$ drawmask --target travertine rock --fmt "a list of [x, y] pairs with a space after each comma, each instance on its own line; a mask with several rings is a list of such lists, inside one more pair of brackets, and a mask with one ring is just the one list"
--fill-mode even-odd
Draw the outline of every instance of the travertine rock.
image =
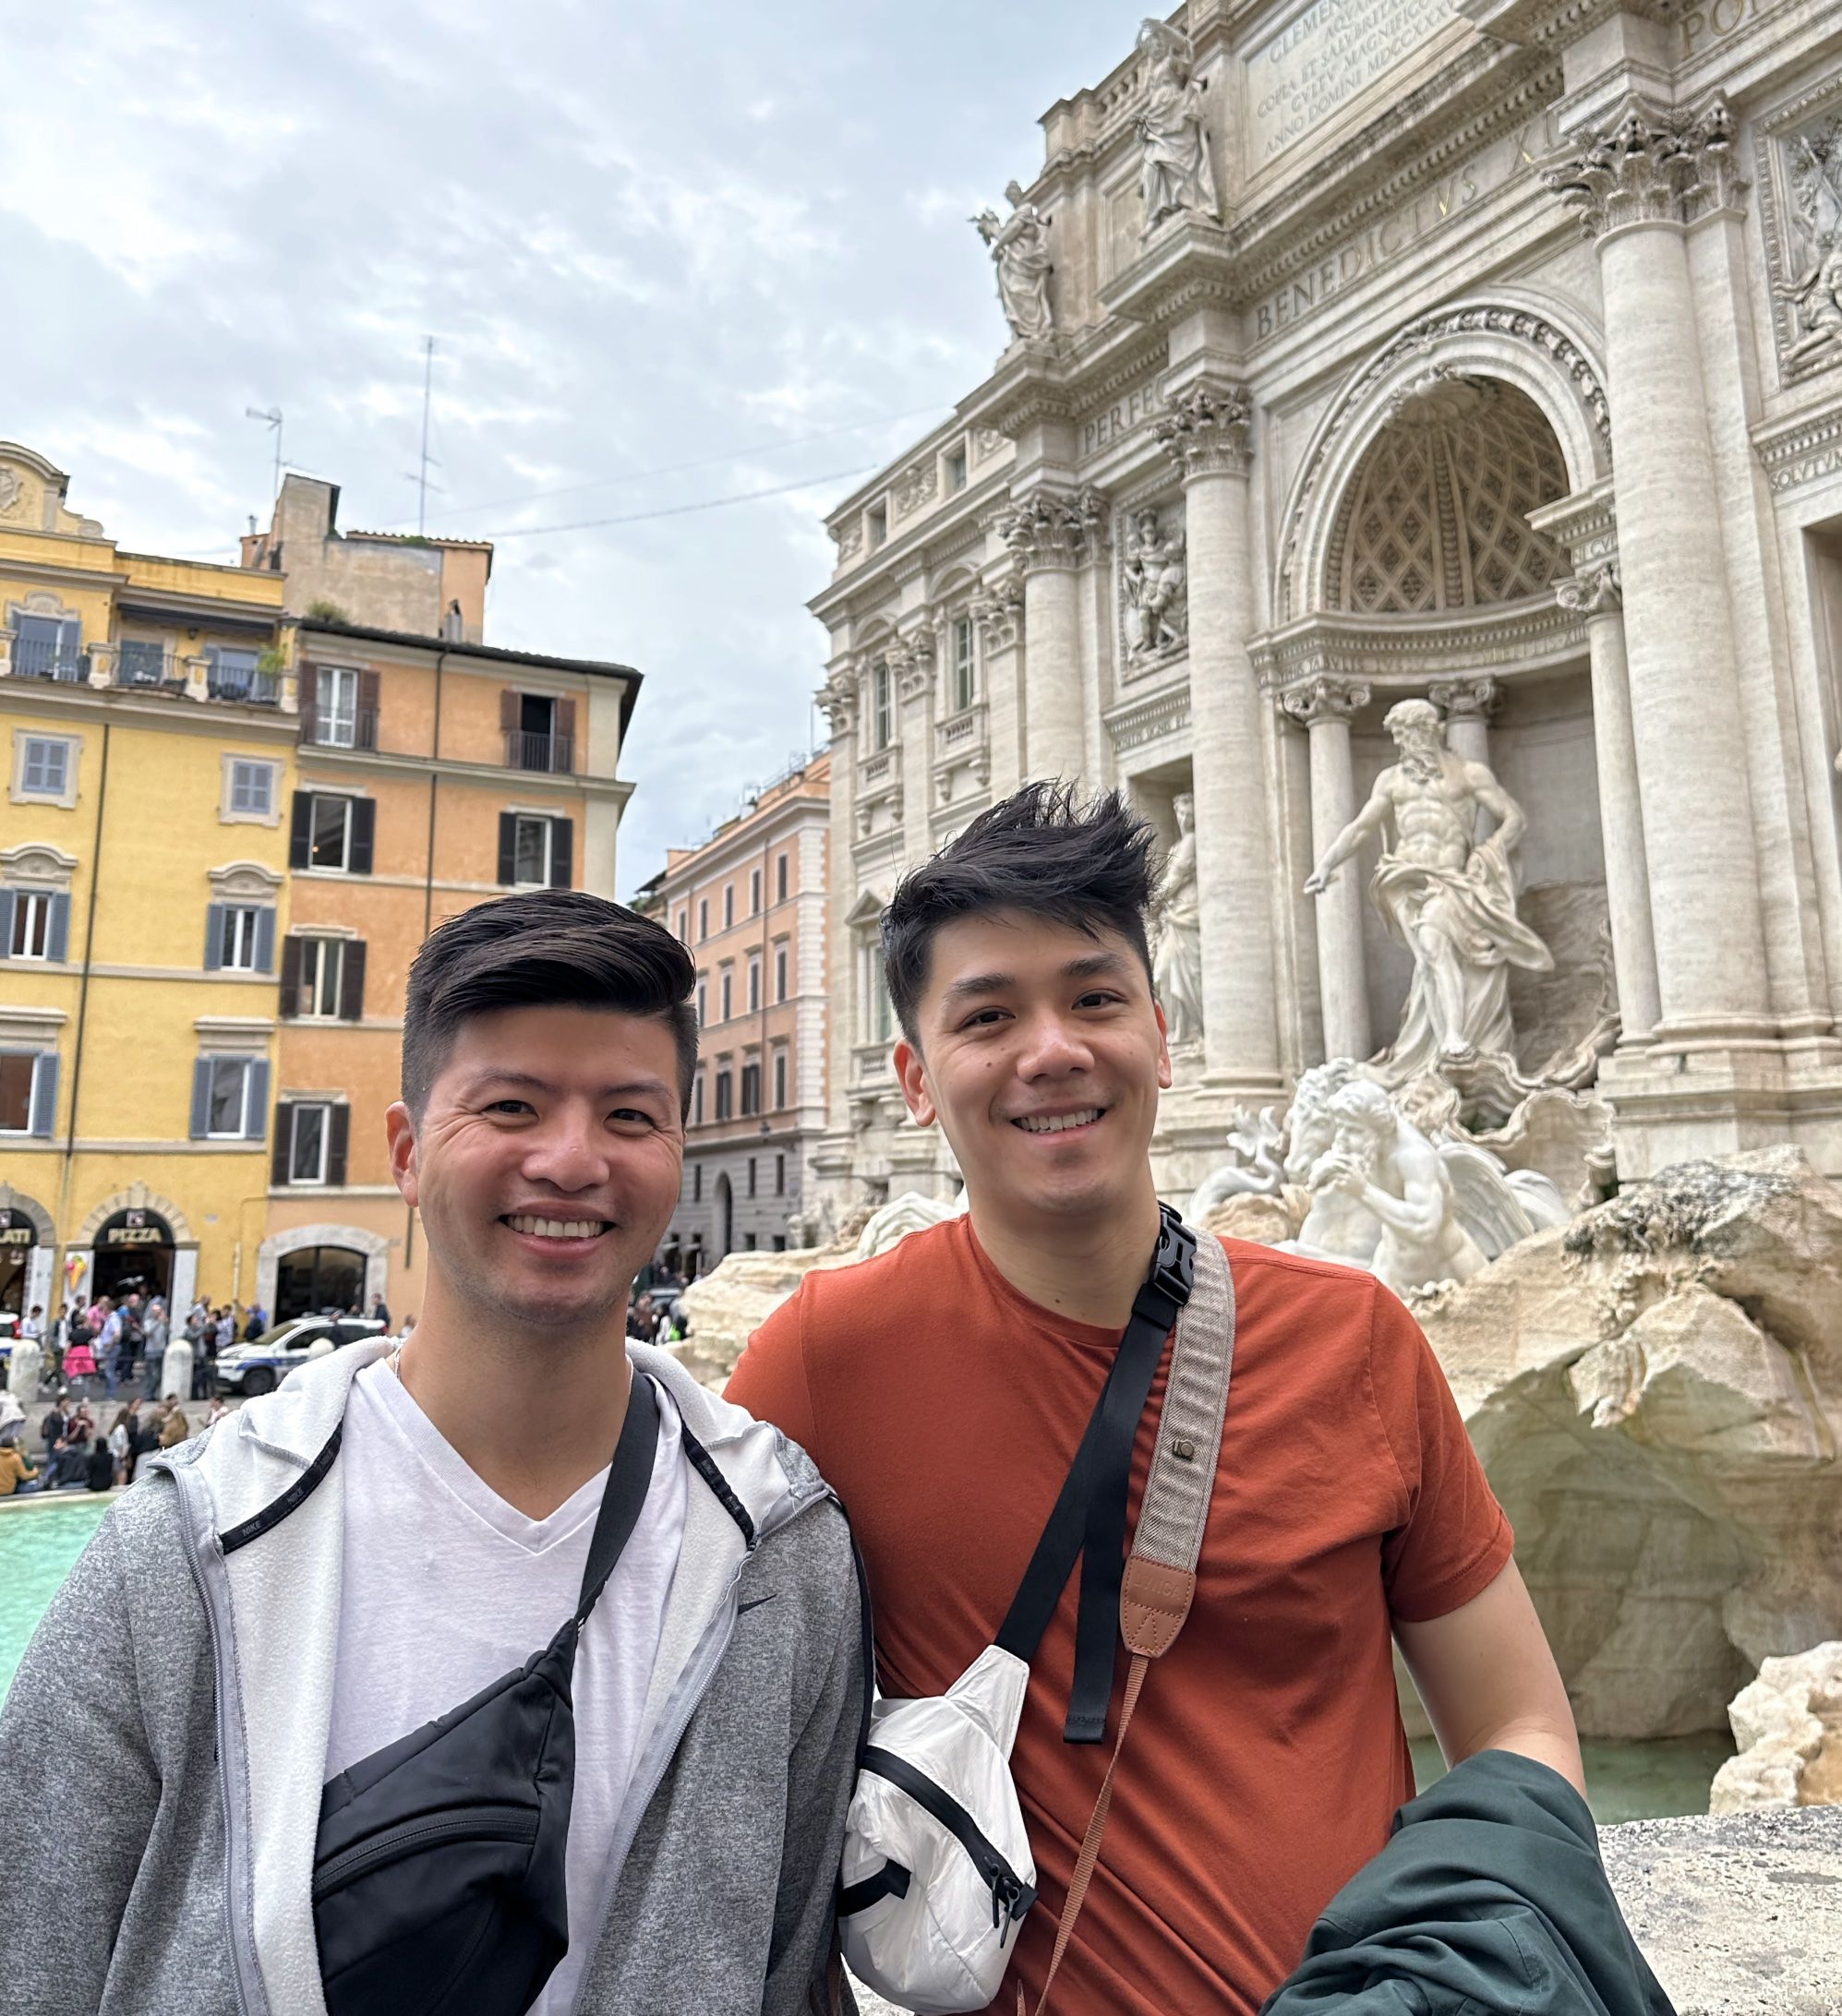
[[1419, 1308], [1493, 1484], [1518, 1530], [1518, 1559], [1549, 1633], [1583, 1733], [1605, 1737], [1654, 1737], [1720, 1727], [1727, 1702], [1761, 1661], [1842, 1636], [1842, 1191], [1813, 1174], [1794, 1149], [1775, 1150], [1673, 1168], [1560, 1227], [1519, 1244], [1481, 1274]]
[[1722, 1814], [1777, 1806], [1842, 1804], [1842, 1640], [1833, 1640], [1797, 1656], [1764, 1660], [1757, 1678], [1735, 1697], [1728, 1712], [1740, 1754], [1721, 1767], [1711, 1788], [1710, 1813]]
[[849, 1214], [836, 1237], [826, 1246], [775, 1252], [739, 1252], [728, 1254], [713, 1271], [686, 1288], [682, 1302], [692, 1335], [673, 1350], [702, 1383], [720, 1391], [752, 1332], [795, 1291], [807, 1272], [853, 1264], [887, 1250], [909, 1232], [938, 1224], [964, 1208], [963, 1201], [946, 1205], [909, 1191], [875, 1209], [867, 1206]]

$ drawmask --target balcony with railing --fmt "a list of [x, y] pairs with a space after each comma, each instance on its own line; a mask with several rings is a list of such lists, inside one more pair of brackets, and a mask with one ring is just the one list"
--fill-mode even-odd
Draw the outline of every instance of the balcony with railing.
[[35, 636], [19, 637], [10, 632], [0, 632], [0, 676], [78, 684], [86, 682], [90, 675], [88, 657], [73, 642]]
[[524, 772], [572, 773], [572, 736], [557, 732], [544, 733], [508, 728], [505, 732], [507, 766]]
[[265, 665], [254, 652], [183, 654], [163, 641], [126, 639], [78, 646], [74, 624], [61, 639], [0, 630], [0, 678], [33, 679], [105, 691], [114, 690], [199, 702], [214, 701], [294, 711], [293, 678], [286, 671]]

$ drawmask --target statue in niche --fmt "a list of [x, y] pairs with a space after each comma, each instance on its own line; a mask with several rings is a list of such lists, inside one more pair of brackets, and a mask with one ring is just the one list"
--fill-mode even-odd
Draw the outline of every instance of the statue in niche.
[[[1381, 857], [1370, 884], [1371, 897], [1391, 929], [1414, 954], [1414, 978], [1397, 1038], [1372, 1064], [1385, 1085], [1401, 1086], [1454, 1059], [1514, 1055], [1507, 967], [1548, 971], [1554, 962], [1547, 945], [1516, 915], [1514, 853], [1527, 824], [1524, 813], [1498, 783], [1487, 764], [1461, 757], [1445, 747], [1438, 710], [1418, 699], [1397, 702], [1383, 722], [1395, 741], [1401, 761], [1383, 770], [1366, 806], [1332, 842], [1305, 884], [1306, 894], [1321, 894], [1370, 834], [1384, 834]], [[1487, 839], [1475, 839], [1480, 808], [1498, 822]]]
[[1153, 904], [1158, 921], [1153, 954], [1153, 978], [1166, 1018], [1168, 1039], [1173, 1048], [1200, 1041], [1203, 1032], [1202, 976], [1193, 798], [1183, 792], [1173, 802], [1179, 835], [1170, 849]]
[[1050, 222], [1033, 204], [1025, 200], [1021, 186], [1013, 179], [1004, 192], [1013, 208], [1010, 217], [1003, 222], [989, 206], [971, 220], [990, 249], [996, 270], [999, 299], [1014, 337], [1023, 340], [1051, 335], [1053, 320], [1048, 295], [1048, 279], [1051, 270], [1047, 234]]
[[1836, 115], [1812, 133], [1795, 135], [1788, 143], [1793, 210], [1796, 218], [1800, 270], [1795, 281], [1776, 286], [1774, 292], [1791, 306], [1796, 332], [1785, 354], [1787, 366], [1798, 366], [1842, 347], [1842, 115]]
[[1162, 530], [1157, 510], [1149, 507], [1129, 516], [1124, 543], [1123, 582], [1128, 614], [1128, 657], [1136, 661], [1153, 659], [1183, 644], [1186, 636], [1186, 572], [1184, 533]]
[[1145, 102], [1134, 124], [1143, 148], [1140, 180], [1144, 217], [1142, 235], [1148, 238], [1165, 219], [1180, 211], [1193, 211], [1220, 223], [1221, 208], [1202, 121], [1203, 86], [1193, 77], [1190, 38], [1154, 18], [1143, 20], [1137, 43], [1150, 57]]

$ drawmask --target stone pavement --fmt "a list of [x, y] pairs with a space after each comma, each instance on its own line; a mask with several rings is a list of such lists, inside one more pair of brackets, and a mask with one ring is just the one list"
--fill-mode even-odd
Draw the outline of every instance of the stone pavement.
[[[1712, 1818], [1702, 1817], [1633, 1822], [1600, 1830], [1603, 1858], [1631, 1929], [1680, 2016], [1842, 2016], [1842, 1807], [1815, 1807]], [[901, 2016], [891, 2005], [860, 1988], [856, 1993], [861, 2016]]]

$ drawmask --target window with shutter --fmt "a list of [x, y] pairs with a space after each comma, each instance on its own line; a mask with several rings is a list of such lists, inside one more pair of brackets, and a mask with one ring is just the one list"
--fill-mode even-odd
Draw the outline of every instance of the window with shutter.
[[338, 1012], [341, 1019], [356, 1022], [362, 1018], [367, 953], [365, 941], [355, 940], [344, 942]]
[[375, 801], [367, 798], [351, 800], [351, 848], [348, 867], [351, 873], [367, 875], [373, 871], [373, 860], [376, 807]]
[[498, 882], [502, 886], [512, 885], [516, 880], [517, 859], [517, 815], [502, 811], [499, 816]]
[[279, 1014], [283, 1018], [293, 1018], [300, 1013], [299, 1001], [302, 980], [305, 941], [291, 934], [283, 942], [279, 993]]
[[343, 1186], [346, 1182], [350, 1110], [344, 1104], [334, 1104], [330, 1110], [326, 1182], [333, 1187]]
[[567, 889], [572, 886], [572, 843], [573, 821], [559, 818], [550, 822], [552, 829], [549, 886]]
[[54, 1133], [60, 1059], [56, 1050], [40, 1052], [33, 1061], [30, 1105], [30, 1132], [35, 1138], [49, 1139]]
[[35, 1053], [0, 1052], [0, 1134], [30, 1133], [37, 1060]]

